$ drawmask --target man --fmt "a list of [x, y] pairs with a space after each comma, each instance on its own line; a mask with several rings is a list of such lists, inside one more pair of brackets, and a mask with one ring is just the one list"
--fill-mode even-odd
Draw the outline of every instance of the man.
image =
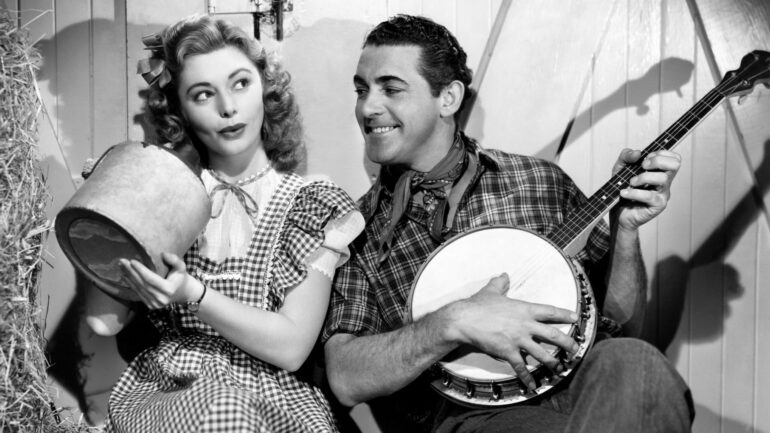
[[[467, 344], [508, 363], [530, 390], [537, 386], [526, 367], [522, 351], [531, 355], [554, 372], [562, 371], [561, 362], [538, 344], [545, 341], [574, 355], [579, 343], [549, 324], [575, 322], [575, 312], [506, 298], [508, 275], [499, 275], [472, 297], [452, 302], [412, 323], [407, 319], [409, 291], [418, 271], [429, 255], [447, 239], [473, 228], [493, 224], [509, 224], [546, 234], [587, 199], [555, 164], [480, 147], [459, 130], [456, 119], [470, 93], [471, 76], [463, 49], [445, 28], [423, 17], [397, 16], [374, 28], [366, 38], [354, 78], [357, 96], [356, 117], [364, 137], [368, 158], [382, 166], [378, 181], [359, 202], [368, 226], [351, 247], [351, 260], [338, 271], [324, 334], [327, 372], [331, 390], [344, 406], [368, 401], [380, 428], [386, 432], [438, 431], [442, 432], [501, 431], [689, 431], [692, 420], [692, 402], [686, 385], [660, 352], [637, 338], [607, 338], [595, 344], [572, 376], [547, 395], [505, 408], [475, 409], [458, 406], [429, 389], [430, 367], [454, 349]], [[640, 251], [638, 227], [658, 215], [668, 202], [670, 184], [681, 164], [679, 155], [662, 150], [648, 155], [642, 165], [644, 169], [621, 194], [622, 202], [612, 213], [610, 227], [600, 222], [579, 257], [593, 281], [605, 280], [607, 289], [597, 284], [601, 313], [601, 335], [621, 329], [627, 336], [638, 336], [643, 319], [647, 285]], [[639, 159], [640, 152], [627, 150], [621, 153], [614, 170]]]

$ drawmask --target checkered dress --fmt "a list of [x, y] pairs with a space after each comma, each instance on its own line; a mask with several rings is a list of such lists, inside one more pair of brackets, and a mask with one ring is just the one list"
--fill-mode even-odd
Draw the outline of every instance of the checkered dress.
[[[152, 311], [151, 318], [163, 335], [159, 345], [140, 354], [133, 360], [111, 392], [106, 432], [336, 432], [335, 422], [328, 403], [319, 389], [301, 377], [254, 358], [233, 345], [183, 307], [176, 306], [170, 309]], [[229, 257], [218, 263], [200, 255], [197, 242], [185, 256], [188, 271], [207, 283], [209, 287], [245, 304], [275, 312], [283, 305], [285, 291], [299, 284], [307, 275], [304, 260], [324, 242], [324, 228], [329, 221], [341, 217], [356, 208], [345, 192], [330, 182], [306, 182], [297, 175], [288, 174], [283, 176], [267, 206], [258, 221], [246, 257]]]

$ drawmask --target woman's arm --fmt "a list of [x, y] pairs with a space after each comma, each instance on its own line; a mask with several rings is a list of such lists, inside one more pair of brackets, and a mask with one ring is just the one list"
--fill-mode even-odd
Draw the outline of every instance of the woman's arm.
[[[330, 279], [314, 269], [308, 267], [307, 276], [301, 284], [287, 291], [283, 305], [276, 313], [245, 305], [208, 287], [197, 314], [200, 319], [214, 328], [217, 332], [250, 355], [289, 371], [295, 371], [304, 363], [317, 339], [328, 307], [331, 283]], [[199, 299], [204, 290], [203, 284], [187, 273], [184, 262], [174, 254], [164, 254], [163, 258], [170, 267], [169, 275], [165, 279], [151, 271], [137, 261], [122, 261], [121, 265], [132, 282], [132, 286], [144, 303], [150, 308], [162, 308], [171, 303], [184, 303]]]
[[307, 277], [299, 285], [287, 291], [283, 305], [278, 312], [270, 312], [245, 305], [209, 288], [201, 303], [197, 316], [234, 344], [253, 356], [289, 371], [295, 371], [300, 368], [310, 353], [319, 335], [329, 302], [331, 280], [313, 268], [308, 268]]

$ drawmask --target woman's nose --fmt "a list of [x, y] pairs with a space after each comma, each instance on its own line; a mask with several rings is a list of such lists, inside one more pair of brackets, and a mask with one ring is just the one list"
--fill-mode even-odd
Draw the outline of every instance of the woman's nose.
[[231, 95], [223, 94], [220, 98], [219, 109], [221, 117], [226, 118], [230, 118], [234, 116], [237, 112], [236, 104], [234, 99]]

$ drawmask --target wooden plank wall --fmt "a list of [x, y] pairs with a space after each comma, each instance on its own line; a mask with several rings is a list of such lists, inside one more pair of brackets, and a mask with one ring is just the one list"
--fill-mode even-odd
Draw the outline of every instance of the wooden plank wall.
[[[718, 77], [738, 66], [742, 56], [753, 49], [770, 49], [770, 7], [765, 0], [603, 0], [543, 0], [535, 7], [528, 2], [512, 2], [467, 129], [487, 146], [556, 160], [588, 194], [603, 184], [619, 151], [625, 147], [643, 148], [718, 83]], [[692, 388], [697, 410], [694, 432], [770, 432], [770, 382], [760, 369], [770, 361], [769, 229], [767, 209], [770, 179], [770, 92], [760, 87], [738, 105], [734, 99], [718, 108], [678, 148], [685, 162], [674, 185], [672, 201], [663, 216], [643, 228], [643, 249], [650, 277], [650, 321], [644, 337], [665, 351]], [[143, 140], [141, 92], [145, 85], [135, 73], [136, 61], [145, 56], [139, 39], [186, 14], [207, 12], [207, 0], [154, 2], [150, 0], [0, 0], [0, 4], [19, 12], [19, 18], [45, 56], [38, 79], [46, 110], [40, 124], [41, 159], [54, 197], [49, 213], [52, 219], [79, 185], [79, 172], [84, 159], [100, 155], [108, 146], [127, 139]], [[357, 197], [367, 189], [377, 168], [365, 159], [353, 112], [352, 77], [364, 33], [375, 23], [394, 13], [416, 13], [432, 17], [453, 31], [468, 52], [470, 65], [478, 65], [501, 0], [296, 0], [288, 37], [282, 42], [273, 41], [270, 28], [263, 28], [262, 41], [280, 54], [292, 74], [306, 124], [309, 152], [307, 175], [327, 175]], [[59, 357], [51, 368], [51, 391], [60, 407], [69, 407], [75, 420], [84, 412], [97, 425], [104, 417], [109, 388], [124, 366], [115, 339], [94, 337], [78, 319], [78, 296], [83, 286], [51, 236], [47, 246], [50, 265], [43, 270], [42, 292], [49, 301], [45, 330], [53, 352], [60, 355], [66, 342], [75, 342], [81, 356]], [[216, 1], [217, 11], [223, 13], [248, 4], [248, 0]], [[360, 408], [356, 415], [367, 431], [377, 431]], [[251, 30], [249, 15], [226, 15]]]

